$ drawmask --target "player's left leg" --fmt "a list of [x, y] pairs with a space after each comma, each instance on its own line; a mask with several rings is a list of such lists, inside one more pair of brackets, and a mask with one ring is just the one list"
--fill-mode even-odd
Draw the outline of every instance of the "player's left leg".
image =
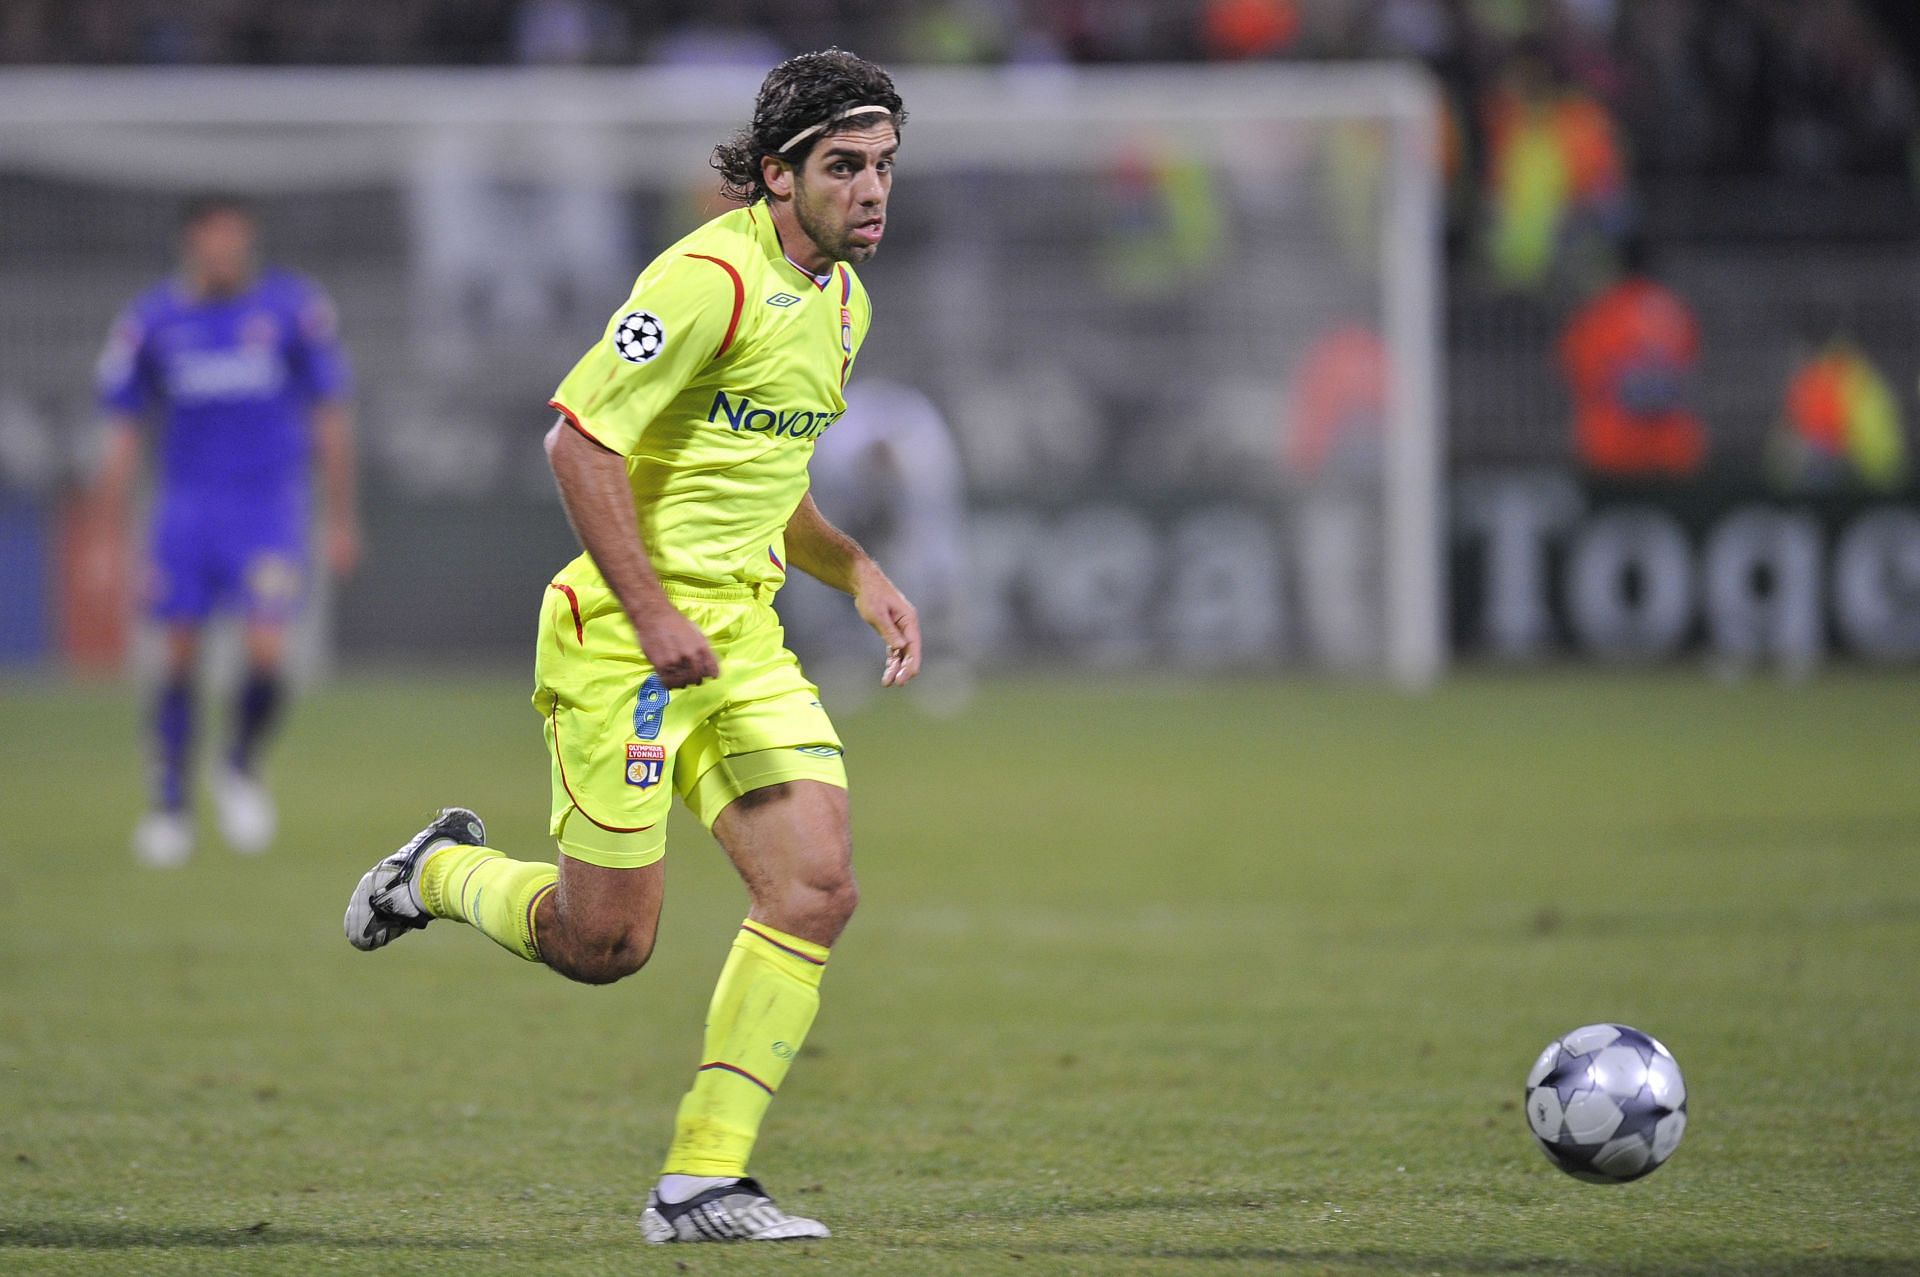
[[[785, 1215], [747, 1173], [748, 1160], [767, 1109], [804, 1043], [819, 1005], [819, 988], [831, 949], [857, 906], [845, 788], [837, 753], [808, 753], [789, 747], [732, 757], [709, 772], [689, 799], [696, 812], [706, 816], [748, 888], [752, 908], [735, 939], [709, 1007], [701, 1066], [679, 1109], [673, 1143], [641, 1224], [650, 1241], [765, 1240], [828, 1236], [819, 1222]], [[725, 806], [711, 817], [711, 806], [725, 799]]]
[[285, 697], [283, 668], [287, 643], [287, 623], [277, 619], [255, 619], [248, 622], [243, 636], [247, 662], [246, 675], [237, 690], [233, 706], [228, 762], [235, 770], [251, 775], [256, 770], [261, 748], [278, 725]]
[[228, 744], [223, 757], [209, 779], [223, 837], [235, 851], [252, 854], [268, 849], [277, 827], [277, 811], [271, 795], [260, 779], [258, 768], [261, 750], [280, 721], [286, 696], [283, 668], [289, 624], [279, 617], [254, 615], [247, 620], [243, 634], [247, 668], [235, 690], [230, 715]]

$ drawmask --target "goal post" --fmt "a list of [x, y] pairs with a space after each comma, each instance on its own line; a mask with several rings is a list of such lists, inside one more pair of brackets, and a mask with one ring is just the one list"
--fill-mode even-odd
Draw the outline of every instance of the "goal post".
[[[939, 410], [953, 436], [967, 485], [968, 647], [997, 665], [1340, 670], [1420, 688], [1445, 668], [1439, 99], [1423, 71], [1403, 65], [898, 70], [910, 114], [885, 247], [864, 274], [877, 315], [848, 396], [857, 409], [863, 380], [909, 384]], [[368, 579], [433, 564], [469, 578], [447, 606], [507, 590], [517, 544], [551, 545], [552, 497], [529, 441], [548, 392], [653, 254], [716, 211], [710, 149], [748, 117], [757, 75], [680, 70], [327, 70], [11, 71], [0, 129], [0, 210], [11, 240], [0, 307], [0, 388], [62, 426], [88, 418], [87, 372], [113, 309], [164, 270], [179, 196], [214, 187], [257, 199], [272, 255], [316, 276], [335, 294], [361, 375], [370, 511], [395, 553], [365, 565]], [[402, 652], [405, 629], [350, 600], [340, 624], [348, 648]], [[430, 509], [485, 501], [489, 517], [461, 537]], [[498, 627], [503, 652], [519, 628]]]

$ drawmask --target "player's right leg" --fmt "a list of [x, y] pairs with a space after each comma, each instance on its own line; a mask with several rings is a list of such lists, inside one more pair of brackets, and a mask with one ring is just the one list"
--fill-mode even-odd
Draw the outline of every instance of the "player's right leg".
[[136, 826], [133, 837], [133, 852], [142, 863], [156, 867], [174, 867], [187, 861], [194, 847], [193, 822], [187, 799], [195, 733], [196, 687], [200, 627], [198, 620], [172, 620], [164, 627], [164, 665], [159, 687], [154, 694], [149, 721], [152, 788], [149, 809]]
[[368, 950], [441, 917], [468, 923], [510, 951], [585, 983], [608, 983], [638, 970], [651, 953], [662, 893], [665, 823], [672, 797], [670, 750], [721, 696], [716, 689], [666, 695], [632, 642], [630, 629], [612, 623], [610, 594], [599, 612], [580, 613], [574, 593], [549, 592], [536, 659], [536, 708], [543, 714], [551, 762], [553, 810], [549, 828], [560, 848], [559, 865], [512, 860], [478, 836], [462, 837], [460, 821], [433, 825], [364, 875], [350, 902], [345, 926], [350, 943]]
[[478, 816], [465, 808], [447, 808], [409, 842], [366, 872], [350, 898], [344, 924], [349, 941], [362, 950], [377, 948], [438, 918], [465, 922], [512, 952], [586, 984], [608, 984], [640, 969], [651, 955], [663, 897], [663, 872], [658, 861], [633, 869], [608, 869], [561, 854], [557, 865], [513, 860], [484, 844], [485, 830]]

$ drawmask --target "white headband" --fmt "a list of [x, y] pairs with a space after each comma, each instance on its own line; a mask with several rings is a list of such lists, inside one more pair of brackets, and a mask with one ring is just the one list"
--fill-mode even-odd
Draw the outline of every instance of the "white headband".
[[830, 125], [852, 117], [880, 113], [892, 115], [891, 108], [881, 105], [862, 105], [847, 108], [830, 117], [795, 134], [776, 150], [775, 154], [784, 154], [797, 144], [828, 128]]

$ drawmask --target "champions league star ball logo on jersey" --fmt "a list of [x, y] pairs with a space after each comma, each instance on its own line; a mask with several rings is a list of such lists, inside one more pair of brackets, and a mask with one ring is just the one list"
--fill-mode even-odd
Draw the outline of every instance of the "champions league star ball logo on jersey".
[[664, 746], [629, 742], [626, 746], [626, 783], [643, 789], [652, 787], [662, 779], [666, 752]]
[[643, 364], [657, 357], [664, 348], [666, 337], [664, 326], [658, 317], [647, 311], [635, 311], [625, 316], [619, 323], [613, 335], [613, 344], [621, 358], [632, 363]]

